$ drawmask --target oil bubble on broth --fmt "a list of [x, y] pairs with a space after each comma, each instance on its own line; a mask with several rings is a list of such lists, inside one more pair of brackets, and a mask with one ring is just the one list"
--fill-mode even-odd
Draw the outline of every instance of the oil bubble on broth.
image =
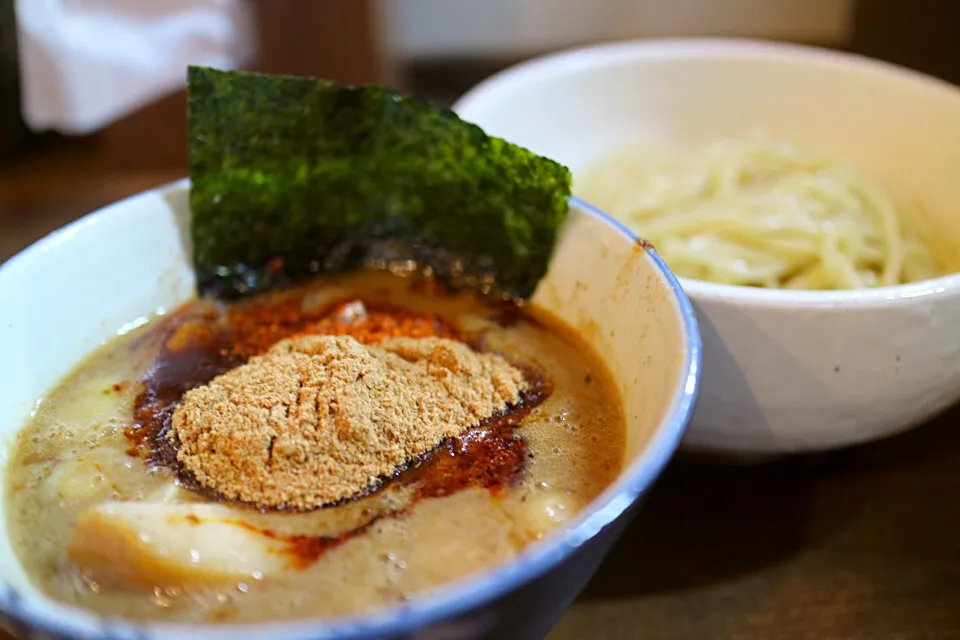
[[[19, 436], [6, 481], [9, 532], [21, 562], [35, 585], [52, 598], [104, 613], [142, 620], [229, 622], [340, 616], [410, 599], [506, 561], [571, 520], [617, 476], [624, 460], [625, 428], [620, 397], [601, 361], [570, 330], [541, 312], [506, 310], [471, 293], [446, 293], [427, 282], [365, 273], [323, 279], [287, 291], [225, 306], [199, 300], [112, 341], [84, 361], [49, 394]], [[329, 507], [298, 509], [256, 508], [218, 494], [180, 464], [170, 424], [184, 393], [258, 356], [282, 339], [305, 334], [350, 335], [366, 346], [388, 336], [440, 337], [465, 343], [478, 354], [498, 354], [522, 371], [528, 384], [521, 400], [410, 461], [388, 477], [372, 478], [369, 489]]]

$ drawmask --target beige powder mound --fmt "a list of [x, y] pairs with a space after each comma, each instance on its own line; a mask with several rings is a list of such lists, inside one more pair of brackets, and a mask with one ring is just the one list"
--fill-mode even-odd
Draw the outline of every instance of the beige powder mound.
[[392, 338], [367, 346], [348, 336], [308, 336], [280, 341], [265, 354], [219, 376], [206, 385], [187, 392], [173, 415], [171, 438], [179, 444], [178, 461], [203, 484], [225, 496], [265, 507], [314, 508], [356, 496], [416, 457], [433, 449], [445, 438], [458, 435], [518, 401], [525, 382], [520, 371], [498, 355], [478, 353], [460, 342], [438, 338]]

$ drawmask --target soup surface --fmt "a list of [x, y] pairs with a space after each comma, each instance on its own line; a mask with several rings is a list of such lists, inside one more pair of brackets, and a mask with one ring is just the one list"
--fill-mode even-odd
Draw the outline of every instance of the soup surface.
[[[103, 346], [53, 390], [21, 433], [7, 475], [9, 531], [25, 569], [40, 589], [58, 600], [133, 619], [236, 622], [352, 614], [405, 600], [507, 560], [557, 527], [597, 496], [619, 473], [624, 457], [625, 427], [619, 395], [603, 365], [574, 334], [541, 312], [492, 305], [469, 293], [447, 294], [428, 282], [368, 273], [319, 280], [306, 286], [227, 306], [199, 300]], [[224, 499], [181, 466], [169, 435], [172, 418], [185, 393], [263, 353], [279, 340], [301, 334], [350, 335], [366, 345], [395, 336], [440, 337], [461, 341], [481, 353], [498, 353], [523, 373], [528, 385], [519, 402], [416, 459], [392, 476], [378, 479], [359, 497], [316, 509], [266, 509]]]

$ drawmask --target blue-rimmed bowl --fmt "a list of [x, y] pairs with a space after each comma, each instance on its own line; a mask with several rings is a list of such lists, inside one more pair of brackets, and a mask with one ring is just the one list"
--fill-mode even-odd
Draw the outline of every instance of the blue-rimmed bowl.
[[[565, 528], [529, 548], [516, 559], [406, 604], [354, 618], [240, 625], [133, 625], [53, 602], [32, 587], [5, 534], [6, 516], [0, 501], [0, 626], [23, 638], [203, 640], [439, 639], [540, 638], [552, 627], [586, 583], [680, 443], [696, 399], [700, 370], [700, 339], [695, 314], [677, 282], [658, 257], [617, 221], [575, 199], [548, 271], [532, 301], [578, 330], [604, 361], [618, 383], [627, 419], [627, 461], [620, 477]], [[42, 240], [0, 267], [0, 388], [0, 469], [5, 467], [16, 434], [43, 395], [88, 353], [131, 324], [173, 309], [195, 296], [187, 239], [189, 182], [183, 181], [124, 200], [88, 216]]]

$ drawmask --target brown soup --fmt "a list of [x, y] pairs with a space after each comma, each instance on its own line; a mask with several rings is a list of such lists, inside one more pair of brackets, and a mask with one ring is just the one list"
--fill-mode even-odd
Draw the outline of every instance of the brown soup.
[[[601, 361], [570, 330], [540, 311], [493, 305], [471, 293], [446, 294], [428, 282], [368, 273], [322, 279], [306, 286], [229, 305], [195, 301], [100, 348], [51, 391], [19, 437], [7, 477], [9, 528], [21, 562], [36, 585], [53, 598], [107, 614], [164, 621], [256, 621], [354, 614], [412, 598], [508, 560], [573, 516], [613, 481], [624, 462], [625, 426], [620, 397]], [[500, 354], [524, 373], [527, 385], [520, 401], [414, 460], [390, 477], [372, 478], [369, 490], [337, 504], [314, 509], [259, 509], [217, 494], [178, 463], [176, 443], [168, 437], [172, 414], [187, 392], [265, 352], [280, 339], [303, 334], [348, 335], [367, 345], [389, 336], [440, 337], [469, 344], [476, 352]]]

